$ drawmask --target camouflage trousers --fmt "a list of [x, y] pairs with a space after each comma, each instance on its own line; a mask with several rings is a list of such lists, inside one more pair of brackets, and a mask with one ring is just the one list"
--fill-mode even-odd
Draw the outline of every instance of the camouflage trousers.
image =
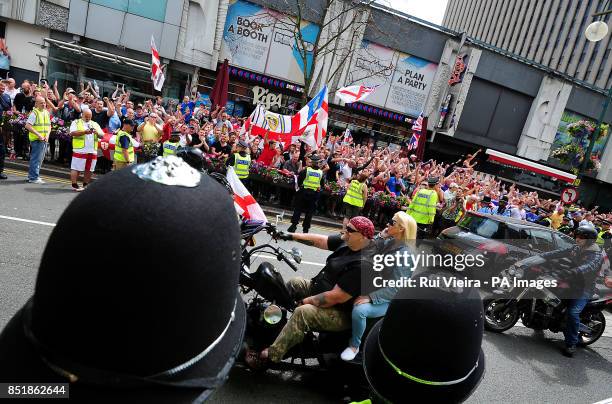
[[[297, 307], [280, 333], [274, 342], [268, 349], [269, 357], [272, 362], [279, 362], [290, 349], [303, 341], [305, 333], [309, 331], [324, 331], [335, 332], [350, 329], [351, 325], [351, 317], [350, 313], [333, 307], [329, 308], [321, 308], [308, 304]], [[296, 300], [300, 300], [311, 295], [311, 288], [310, 281], [299, 277], [290, 280], [286, 285]]]

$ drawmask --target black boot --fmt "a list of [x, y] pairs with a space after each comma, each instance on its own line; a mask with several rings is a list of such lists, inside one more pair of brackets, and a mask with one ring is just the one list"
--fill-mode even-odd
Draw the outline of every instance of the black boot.
[[297, 224], [291, 224], [291, 226], [286, 230], [290, 233], [295, 233], [295, 232], [297, 229]]
[[566, 346], [563, 350], [563, 355], [567, 357], [573, 357], [577, 349], [576, 346], [572, 345], [574, 346]]

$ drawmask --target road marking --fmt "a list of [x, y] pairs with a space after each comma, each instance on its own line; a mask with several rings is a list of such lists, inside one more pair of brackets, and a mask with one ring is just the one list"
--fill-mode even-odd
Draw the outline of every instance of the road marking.
[[14, 217], [8, 216], [0, 215], [0, 219], [4, 219], [9, 220], [24, 222], [33, 224], [37, 224], [42, 225], [54, 227], [57, 224], [53, 223], [45, 222], [32, 220]]
[[[63, 184], [71, 184], [71, 181], [47, 176], [41, 176], [42, 179], [48, 182], [58, 183]], [[27, 173], [20, 171], [9, 169], [5, 169], [4, 171], [5, 173], [23, 177], [27, 177]]]
[[[262, 258], [275, 257], [275, 255], [271, 253], [257, 253], [253, 254], [253, 256], [254, 257]], [[301, 263], [297, 265], [303, 264], [308, 265], [322, 267], [326, 266], [323, 264], [318, 263], [309, 261], [301, 261]], [[291, 259], [290, 260], [290, 261], [296, 264], [297, 264], [297, 262]]]

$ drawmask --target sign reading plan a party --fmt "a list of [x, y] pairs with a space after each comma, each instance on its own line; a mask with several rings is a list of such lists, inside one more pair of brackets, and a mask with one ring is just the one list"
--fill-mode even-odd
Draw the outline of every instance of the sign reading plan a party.
[[434, 80], [437, 68], [437, 64], [429, 62], [419, 58], [400, 53], [398, 63], [385, 106], [388, 109], [398, 111], [409, 115], [418, 116], [423, 110], [432, 84]]
[[369, 86], [378, 85], [377, 90], [363, 103], [395, 111], [407, 115], [418, 116], [423, 110], [437, 71], [437, 64], [423, 59], [364, 40], [356, 51], [351, 63], [345, 85], [347, 86], [360, 84]]

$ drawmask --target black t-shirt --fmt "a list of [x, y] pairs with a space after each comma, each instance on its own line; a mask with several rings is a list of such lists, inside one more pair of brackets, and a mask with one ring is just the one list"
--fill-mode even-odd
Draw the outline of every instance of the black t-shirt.
[[229, 155], [228, 156], [232, 154], [232, 148], [230, 144], [228, 143], [224, 146], [222, 146], [220, 142], [215, 142], [212, 147], [216, 149], [214, 150], [223, 154]]
[[31, 112], [34, 107], [35, 103], [35, 101], [33, 97], [27, 96], [24, 94], [20, 92], [15, 96], [14, 101], [14, 105], [17, 111], [20, 112], [24, 111], [27, 112]]
[[103, 129], [108, 127], [108, 122], [109, 124], [110, 117], [108, 117], [108, 112], [105, 110], [98, 112], [92, 109], [91, 111], [92, 113], [92, 120], [96, 122]]
[[314, 295], [331, 290], [337, 285], [345, 292], [352, 297], [346, 302], [336, 306], [342, 310], [351, 311], [355, 298], [361, 295], [361, 270], [369, 270], [363, 267], [366, 261], [362, 259], [362, 251], [353, 251], [342, 241], [340, 235], [334, 235], [328, 237], [328, 249], [334, 251], [327, 259], [326, 264], [319, 274], [312, 279], [312, 294]]
[[327, 162], [329, 167], [329, 169], [326, 174], [327, 180], [330, 181], [336, 181], [336, 173], [339, 169], [339, 164], [337, 163], [332, 163], [333, 155], [329, 157]]

